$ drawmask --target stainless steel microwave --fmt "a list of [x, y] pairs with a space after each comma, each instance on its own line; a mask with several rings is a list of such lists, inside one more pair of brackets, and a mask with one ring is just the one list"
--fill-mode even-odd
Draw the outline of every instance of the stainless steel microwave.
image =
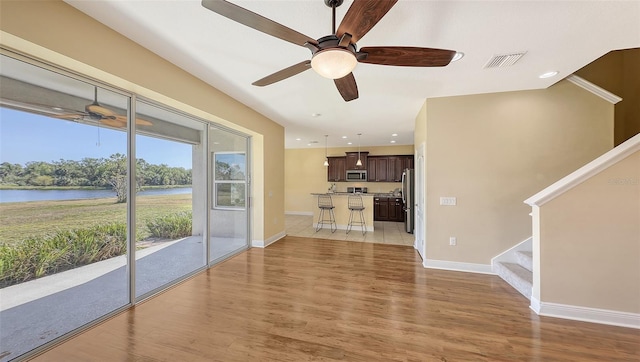
[[365, 170], [347, 170], [346, 173], [346, 181], [362, 182], [367, 181], [367, 171]]

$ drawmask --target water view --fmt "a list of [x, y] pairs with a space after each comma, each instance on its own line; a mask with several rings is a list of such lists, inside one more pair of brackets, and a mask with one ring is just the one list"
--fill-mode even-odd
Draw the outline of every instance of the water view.
[[[24, 202], [35, 201], [69, 200], [82, 199], [92, 199], [116, 197], [116, 192], [108, 189], [89, 190], [79, 189], [67, 189], [65, 190], [0, 190], [0, 203]], [[191, 187], [183, 187], [181, 188], [157, 188], [142, 190], [136, 194], [140, 196], [159, 195], [189, 194], [193, 191]]]

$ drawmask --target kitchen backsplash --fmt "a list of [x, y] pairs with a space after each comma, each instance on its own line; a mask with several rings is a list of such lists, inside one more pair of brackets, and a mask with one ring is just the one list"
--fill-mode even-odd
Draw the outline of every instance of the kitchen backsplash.
[[401, 188], [402, 186], [401, 182], [337, 182], [333, 183], [328, 183], [328, 185], [336, 184], [335, 191], [338, 192], [346, 192], [348, 187], [367, 187], [368, 193], [384, 193], [391, 192], [397, 188]]

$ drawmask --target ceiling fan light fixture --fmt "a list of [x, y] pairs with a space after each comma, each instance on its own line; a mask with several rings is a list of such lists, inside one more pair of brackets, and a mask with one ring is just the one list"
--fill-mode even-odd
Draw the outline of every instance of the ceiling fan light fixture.
[[322, 50], [315, 53], [311, 61], [311, 66], [317, 73], [323, 77], [331, 79], [340, 79], [352, 72], [358, 62], [353, 52], [343, 48], [336, 47]]

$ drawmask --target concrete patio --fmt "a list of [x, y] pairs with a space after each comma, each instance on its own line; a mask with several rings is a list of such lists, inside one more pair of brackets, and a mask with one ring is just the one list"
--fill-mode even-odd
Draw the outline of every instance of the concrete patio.
[[[12, 286], [0, 289], [0, 361], [8, 361], [117, 309], [129, 303], [129, 284], [127, 278], [126, 255], [114, 258]], [[206, 262], [204, 244], [201, 236], [193, 236], [150, 247], [136, 252], [136, 295], [142, 296], [167, 284], [204, 266]], [[243, 239], [225, 238], [211, 238], [211, 260], [219, 259], [245, 247], [247, 242]]]

